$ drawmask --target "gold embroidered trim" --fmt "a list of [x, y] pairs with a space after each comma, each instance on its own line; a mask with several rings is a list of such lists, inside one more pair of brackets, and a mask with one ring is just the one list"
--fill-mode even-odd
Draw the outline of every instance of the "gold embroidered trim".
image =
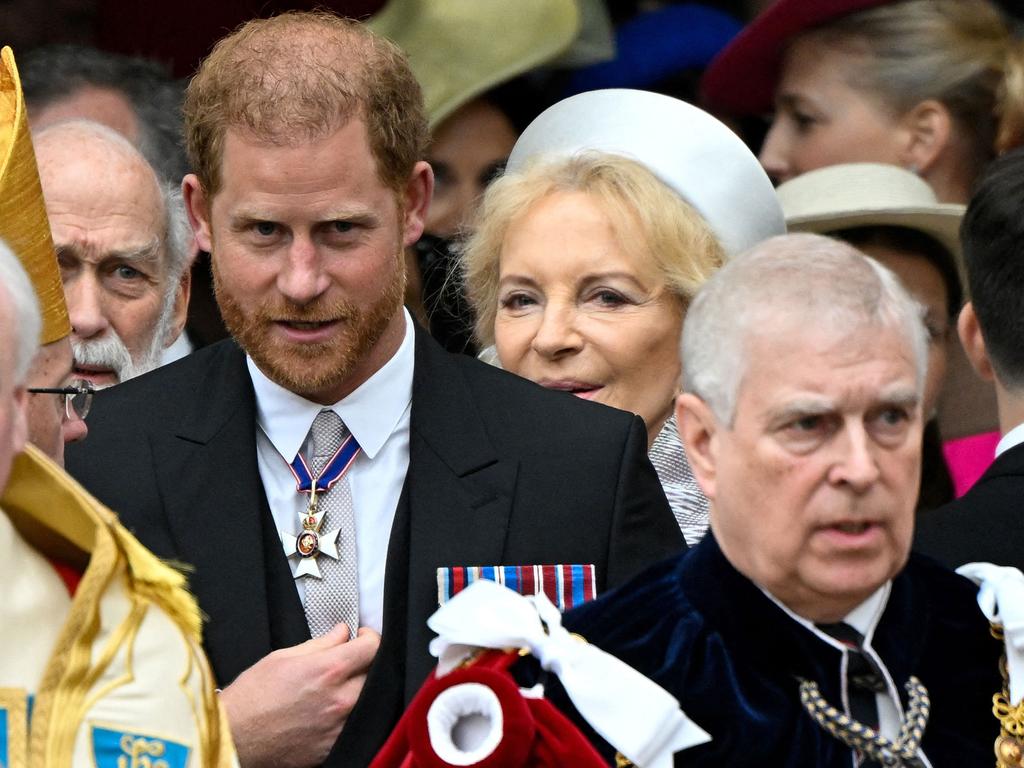
[[28, 751], [27, 691], [19, 688], [0, 688], [0, 709], [6, 710], [7, 720], [7, 761], [6, 768], [26, 768]]

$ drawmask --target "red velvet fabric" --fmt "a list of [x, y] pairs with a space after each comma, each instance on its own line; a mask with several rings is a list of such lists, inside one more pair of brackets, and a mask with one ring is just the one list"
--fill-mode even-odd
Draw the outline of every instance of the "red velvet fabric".
[[83, 575], [76, 569], [64, 562], [50, 558], [49, 562], [61, 578], [70, 594], [73, 598]]
[[572, 765], [578, 768], [603, 768], [607, 764], [573, 724], [547, 700], [523, 697], [508, 668], [518, 659], [518, 652], [487, 651], [479, 656], [471, 665], [455, 670], [441, 678], [432, 675], [419, 691], [389, 739], [371, 764], [370, 768], [456, 768], [438, 756], [431, 745], [427, 725], [427, 713], [437, 696], [452, 686], [472, 682], [486, 685], [495, 693], [501, 706], [504, 718], [502, 739], [492, 753], [466, 768], [543, 768]]

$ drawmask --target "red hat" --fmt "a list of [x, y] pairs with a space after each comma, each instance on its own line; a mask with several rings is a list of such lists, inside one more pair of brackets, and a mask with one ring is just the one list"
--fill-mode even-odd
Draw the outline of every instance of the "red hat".
[[793, 38], [809, 30], [853, 13], [894, 2], [894, 0], [777, 0], [747, 26], [718, 54], [705, 71], [701, 83], [702, 97], [707, 107], [714, 111], [736, 115], [767, 113], [771, 110], [783, 55], [787, 45]]

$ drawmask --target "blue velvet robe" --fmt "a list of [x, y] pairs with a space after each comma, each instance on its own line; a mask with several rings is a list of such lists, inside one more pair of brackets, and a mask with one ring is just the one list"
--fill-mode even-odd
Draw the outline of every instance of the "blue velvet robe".
[[[710, 533], [697, 548], [653, 567], [627, 585], [565, 615], [564, 625], [644, 673], [678, 698], [684, 711], [713, 737], [710, 743], [676, 753], [676, 766], [727, 766], [852, 768], [853, 752], [818, 726], [800, 705], [798, 677], [815, 680], [827, 701], [842, 709], [841, 653], [791, 618], [728, 562]], [[975, 585], [925, 558], [913, 554], [906, 568], [894, 579], [889, 600], [874, 634], [873, 645], [900, 690], [905, 711], [907, 704], [903, 683], [915, 674], [929, 690], [932, 710], [921, 749], [935, 768], [979, 768], [994, 765], [993, 746], [999, 727], [991, 712], [991, 696], [1002, 688], [998, 665], [1001, 648], [976, 604]]]

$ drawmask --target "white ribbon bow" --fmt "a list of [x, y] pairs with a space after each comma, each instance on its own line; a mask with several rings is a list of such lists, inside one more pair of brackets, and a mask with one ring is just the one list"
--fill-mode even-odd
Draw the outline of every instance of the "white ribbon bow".
[[967, 563], [957, 569], [958, 573], [979, 585], [977, 600], [982, 611], [989, 621], [1002, 626], [1005, 641], [1011, 703], [1015, 707], [1024, 696], [1024, 575], [1018, 568], [1001, 566], [983, 562]]
[[478, 649], [528, 648], [544, 669], [558, 676], [572, 703], [598, 734], [639, 768], [671, 768], [673, 753], [711, 740], [710, 735], [686, 717], [677, 700], [658, 685], [613, 656], [571, 635], [562, 625], [559, 611], [542, 593], [528, 598], [496, 583], [482, 580], [471, 584], [434, 613], [427, 624], [439, 636], [430, 643], [430, 652], [439, 659], [439, 676], [448, 673]]

